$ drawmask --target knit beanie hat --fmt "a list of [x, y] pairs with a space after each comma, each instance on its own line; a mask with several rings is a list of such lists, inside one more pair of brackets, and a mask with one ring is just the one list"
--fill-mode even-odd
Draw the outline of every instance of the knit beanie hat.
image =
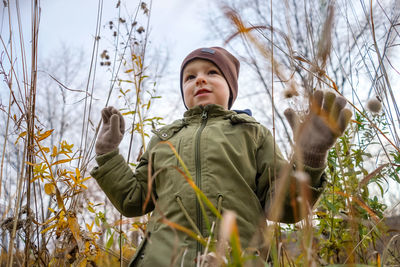
[[183, 73], [184, 69], [189, 62], [195, 59], [203, 59], [208, 60], [215, 64], [219, 69], [222, 73], [229, 86], [230, 90], [230, 96], [228, 105], [228, 109], [230, 109], [234, 102], [237, 96], [238, 90], [238, 77], [239, 73], [240, 63], [233, 55], [223, 48], [219, 47], [212, 47], [208, 48], [200, 48], [193, 51], [189, 54], [186, 57], [183, 61], [181, 66], [180, 77], [180, 87], [183, 101], [184, 97], [182, 85]]

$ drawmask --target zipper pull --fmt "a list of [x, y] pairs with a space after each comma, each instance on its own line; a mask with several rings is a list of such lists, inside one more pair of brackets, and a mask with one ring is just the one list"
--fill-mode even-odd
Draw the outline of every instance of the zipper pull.
[[204, 109], [201, 115], [202, 120], [206, 120], [207, 118], [207, 111], [205, 110]]

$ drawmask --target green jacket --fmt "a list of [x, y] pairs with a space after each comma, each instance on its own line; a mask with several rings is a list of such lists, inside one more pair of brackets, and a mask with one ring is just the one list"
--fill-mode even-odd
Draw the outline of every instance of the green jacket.
[[[260, 224], [265, 217], [264, 209], [270, 204], [276, 178], [273, 174], [278, 173], [288, 164], [277, 147], [274, 159], [274, 142], [271, 133], [250, 116], [223, 109], [217, 105], [207, 105], [205, 108], [198, 106], [185, 112], [184, 117], [156, 131], [134, 172], [116, 150], [96, 158], [99, 166], [94, 168], [91, 173], [116, 208], [126, 217], [138, 216], [153, 211], [147, 230], [147, 236], [136, 253], [130, 266], [182, 266], [195, 266], [196, 255], [203, 250], [202, 245], [187, 234], [166, 224], [163, 218], [180, 225], [204, 237], [209, 236], [210, 222], [218, 222], [214, 213], [205, 205], [206, 217], [202, 211], [194, 190], [179, 171], [183, 169], [169, 144], [173, 146], [187, 167], [195, 183], [218, 210], [232, 210], [236, 212], [242, 249], [254, 245], [254, 237]], [[323, 169], [304, 168], [311, 178], [311, 202], [315, 202], [323, 190], [324, 182]], [[282, 222], [295, 222], [301, 218], [295, 218], [289, 196], [287, 197], [283, 209]], [[157, 203], [150, 202], [143, 208], [149, 187]], [[148, 183], [150, 169], [153, 181], [152, 186]]]

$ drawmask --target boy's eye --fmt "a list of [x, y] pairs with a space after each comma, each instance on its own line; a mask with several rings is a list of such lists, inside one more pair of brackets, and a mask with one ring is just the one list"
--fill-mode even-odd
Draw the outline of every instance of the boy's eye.
[[211, 70], [210, 69], [209, 74], [219, 74], [219, 72], [215, 70]]
[[187, 81], [195, 78], [195, 76], [193, 75], [187, 75], [185, 81]]

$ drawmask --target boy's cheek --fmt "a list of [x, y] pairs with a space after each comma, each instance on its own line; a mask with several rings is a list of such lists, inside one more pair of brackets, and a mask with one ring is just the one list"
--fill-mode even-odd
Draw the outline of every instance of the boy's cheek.
[[186, 106], [190, 109], [191, 108], [193, 107], [193, 102], [191, 98], [189, 97], [185, 97], [184, 101]]

